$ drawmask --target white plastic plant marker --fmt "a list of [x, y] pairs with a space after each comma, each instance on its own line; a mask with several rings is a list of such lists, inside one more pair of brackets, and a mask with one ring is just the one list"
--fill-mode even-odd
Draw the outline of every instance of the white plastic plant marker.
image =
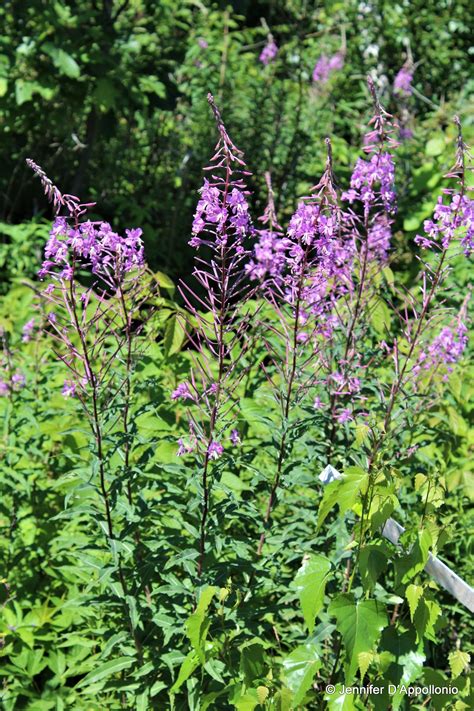
[[[437, 583], [447, 591], [469, 610], [474, 613], [474, 589], [453, 571], [444, 563], [430, 553], [429, 557], [424, 569]], [[406, 531], [398, 522], [390, 517], [385, 523], [381, 534], [392, 543], [399, 546], [399, 537]], [[325, 485], [339, 479], [343, 478], [343, 474], [336, 470], [332, 465], [328, 464], [322, 471], [319, 476], [320, 481]]]

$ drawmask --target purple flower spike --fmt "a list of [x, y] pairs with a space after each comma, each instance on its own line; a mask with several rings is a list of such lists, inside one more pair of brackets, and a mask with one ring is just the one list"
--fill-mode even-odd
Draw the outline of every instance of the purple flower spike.
[[72, 381], [66, 380], [64, 383], [62, 390], [62, 395], [65, 397], [74, 397], [76, 394], [76, 384]]
[[186, 399], [195, 400], [189, 389], [189, 385], [187, 382], [183, 382], [178, 385], [176, 389], [172, 392], [171, 397], [172, 400], [182, 399]]
[[217, 460], [222, 454], [224, 450], [223, 446], [218, 442], [216, 441], [212, 441], [209, 445], [208, 449], [208, 453], [209, 459]]
[[267, 43], [260, 54], [259, 59], [265, 66], [273, 62], [276, 57], [278, 53], [278, 48], [272, 36], [270, 34], [268, 37]]

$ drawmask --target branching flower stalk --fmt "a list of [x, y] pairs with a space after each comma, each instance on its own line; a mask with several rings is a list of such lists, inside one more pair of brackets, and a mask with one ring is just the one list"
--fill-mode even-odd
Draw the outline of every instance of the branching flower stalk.
[[[272, 193], [264, 219], [270, 222], [270, 230], [260, 230], [260, 241], [255, 248], [254, 259], [248, 267], [251, 276], [262, 279], [263, 293], [277, 315], [280, 328], [269, 328], [285, 346], [283, 360], [268, 338], [265, 344], [280, 379], [285, 384], [282, 394], [269, 375], [267, 376], [280, 403], [282, 432], [278, 448], [275, 476], [272, 481], [263, 519], [264, 527], [268, 530], [287, 454], [288, 436], [290, 432], [290, 411], [314, 384], [321, 343], [330, 338], [334, 319], [331, 312], [336, 299], [348, 288], [347, 279], [352, 255], [342, 239], [340, 210], [334, 185], [331, 146], [328, 138], [326, 142], [328, 152], [325, 170], [319, 183], [311, 189], [310, 197], [302, 199], [290, 222], [287, 238], [283, 238], [272, 209]], [[265, 529], [260, 536], [257, 553], [261, 555], [266, 535]], [[278, 227], [276, 232], [271, 231], [274, 224]]]
[[[197, 575], [199, 579], [203, 576], [209, 514], [211, 510], [211, 492], [213, 464], [225, 454], [224, 437], [233, 447], [241, 440], [231, 415], [235, 404], [233, 394], [245, 372], [240, 366], [248, 345], [246, 336], [249, 320], [244, 307], [249, 291], [245, 281], [244, 260], [246, 256], [245, 240], [252, 231], [247, 201], [248, 192], [244, 180], [249, 175], [241, 152], [230, 139], [213, 97], [210, 93], [208, 99], [216, 122], [219, 138], [214, 155], [206, 169], [211, 175], [204, 181], [193, 224], [193, 235], [189, 243], [197, 249], [205, 249], [205, 257], [197, 257], [193, 275], [197, 283], [197, 291], [182, 282], [180, 291], [193, 317], [193, 330], [189, 329], [188, 337], [195, 348], [191, 384], [181, 383], [171, 397], [193, 401], [196, 409], [189, 413], [190, 435], [188, 441], [180, 440], [179, 455], [194, 452], [199, 465], [202, 497]], [[211, 364], [215, 358], [216, 368]]]
[[[346, 336], [338, 369], [344, 377], [345, 381], [349, 383], [355, 352], [354, 335], [372, 291], [370, 287], [371, 267], [383, 265], [387, 260], [391, 237], [391, 217], [396, 211], [396, 196], [394, 188], [394, 167], [393, 156], [389, 151], [397, 147], [398, 143], [393, 136], [397, 128], [392, 119], [380, 103], [372, 79], [368, 77], [368, 86], [373, 101], [374, 115], [369, 124], [374, 128], [364, 136], [364, 151], [372, 156], [369, 161], [358, 159], [351, 178], [350, 188], [341, 197], [350, 204], [359, 203], [362, 208], [362, 219], [352, 210], [345, 214], [345, 227], [358, 255], [359, 273], [354, 304], [349, 304], [349, 320], [346, 326]], [[328, 445], [328, 461], [331, 456], [338, 424], [337, 412], [340, 395], [337, 389], [333, 388], [330, 395]]]
[[[65, 381], [62, 393], [66, 397], [77, 397], [87, 417], [94, 438], [98, 469], [99, 488], [104, 507], [108, 543], [114, 549], [113, 541], [117, 539], [113, 523], [110, 488], [106, 479], [106, 463], [104, 418], [110, 412], [119, 394], [125, 392], [122, 418], [125, 440], [125, 452], [128, 500], [131, 504], [131, 484], [129, 480], [129, 442], [128, 419], [130, 396], [130, 377], [132, 362], [132, 323], [126, 304], [127, 296], [136, 302], [139, 279], [145, 269], [140, 230], [127, 230], [125, 238], [115, 233], [108, 223], [81, 221], [82, 216], [92, 204], [83, 204], [74, 196], [62, 194], [34, 161], [28, 160], [28, 164], [40, 179], [46, 194], [53, 204], [56, 216], [45, 251], [45, 259], [39, 273], [40, 278], [49, 280], [41, 295], [47, 308], [46, 329], [57, 344], [56, 354], [69, 370], [72, 377]], [[124, 571], [120, 552], [116, 552], [117, 570], [126, 608], [129, 589]], [[126, 372], [124, 380], [117, 379], [114, 364], [126, 345]], [[141, 655], [141, 644], [129, 612], [130, 629], [138, 654]], [[89, 288], [79, 287], [78, 277], [80, 273], [93, 278]], [[60, 209], [65, 209], [68, 216], [59, 216]]]
[[[436, 369], [440, 360], [451, 364], [461, 356], [467, 342], [465, 325], [467, 300], [465, 300], [458, 316], [456, 330], [445, 326], [434, 340], [423, 349], [423, 337], [431, 323], [430, 312], [448, 272], [448, 254], [453, 241], [457, 238], [466, 256], [470, 256], [474, 246], [474, 201], [467, 197], [466, 171], [471, 169], [466, 162], [472, 158], [463, 140], [460, 120], [454, 117], [458, 132], [455, 164], [445, 177], [457, 179], [459, 189], [444, 189], [443, 193], [449, 196], [449, 205], [445, 205], [441, 196], [438, 201], [433, 220], [424, 221], [425, 235], [414, 238], [422, 249], [432, 248], [438, 258], [434, 267], [425, 261], [421, 275], [422, 281], [421, 309], [416, 309], [416, 303], [412, 305], [414, 313], [413, 320], [406, 319], [403, 324], [403, 334], [409, 346], [401, 361], [399, 348], [394, 348], [395, 377], [391, 385], [382, 426], [378, 436], [374, 437], [367, 461], [369, 480], [367, 490], [363, 498], [358, 547], [349, 589], [352, 585], [364, 539], [366, 517], [372, 502], [378, 457], [392, 430], [393, 411], [399, 395], [406, 387], [409, 381], [416, 382], [421, 366]], [[413, 361], [418, 350], [418, 359]]]

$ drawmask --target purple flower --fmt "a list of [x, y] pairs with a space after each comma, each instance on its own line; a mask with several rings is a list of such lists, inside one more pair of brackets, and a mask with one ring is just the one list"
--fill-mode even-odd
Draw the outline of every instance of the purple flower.
[[377, 215], [368, 231], [368, 247], [369, 257], [380, 262], [385, 262], [387, 259], [391, 244], [391, 239], [392, 235], [391, 228], [391, 224], [386, 215]]
[[323, 407], [323, 403], [321, 399], [318, 396], [314, 398], [313, 404], [313, 408], [317, 409], [321, 409]]
[[396, 208], [395, 202], [396, 196], [394, 189], [395, 168], [392, 155], [388, 153], [376, 153], [368, 160], [358, 158], [352, 174], [350, 183], [351, 189], [342, 194], [342, 199], [351, 203], [357, 200], [362, 202], [366, 211], [380, 202], [385, 210], [390, 213], [395, 212]]
[[67, 380], [64, 383], [62, 390], [62, 395], [65, 397], [74, 397], [76, 393], [76, 385], [73, 381]]
[[269, 63], [273, 62], [278, 52], [278, 48], [273, 38], [269, 35], [266, 46], [263, 49], [259, 57], [259, 59], [264, 65], [268, 65]]
[[212, 441], [209, 445], [208, 449], [208, 453], [209, 459], [213, 459], [215, 460], [219, 458], [222, 454], [224, 450], [223, 446], [218, 442], [216, 441]]
[[412, 83], [413, 79], [413, 74], [408, 65], [406, 63], [398, 72], [395, 78], [394, 83], [394, 94], [396, 95], [408, 97], [413, 93]]
[[442, 195], [439, 199], [432, 220], [424, 220], [424, 231], [428, 238], [423, 235], [417, 235], [414, 242], [422, 248], [437, 248], [447, 249], [455, 234], [459, 234], [461, 247], [468, 258], [474, 249], [474, 201], [465, 195], [460, 195], [452, 190], [447, 189], [442, 192], [450, 197], [449, 204], [444, 204]]
[[35, 319], [33, 318], [24, 324], [22, 331], [22, 342], [26, 342], [25, 343], [30, 341], [35, 327]]
[[208, 47], [208, 42], [203, 38], [199, 38], [198, 41], [198, 46], [202, 49], [207, 49]]
[[344, 53], [340, 51], [328, 58], [326, 55], [322, 54], [319, 58], [314, 68], [312, 76], [313, 82], [324, 84], [328, 81], [332, 72], [343, 69], [344, 63]]
[[144, 255], [140, 229], [125, 230], [126, 237], [121, 236], [113, 231], [109, 223], [103, 222], [98, 223], [89, 221], [79, 224], [76, 228], [70, 227], [64, 217], [56, 217], [44, 253], [45, 259], [38, 275], [42, 278], [49, 276], [54, 279], [70, 281], [73, 277], [73, 262], [97, 275], [109, 283], [121, 281], [126, 273], [144, 265]]
[[353, 420], [353, 417], [351, 412], [350, 409], [346, 408], [340, 411], [337, 417], [337, 421], [342, 424]]
[[172, 392], [171, 397], [172, 400], [182, 399], [186, 399], [195, 400], [189, 389], [189, 385], [186, 381], [179, 384], [176, 389]]
[[231, 433], [230, 434], [230, 439], [231, 443], [235, 446], [241, 443], [241, 441], [239, 433], [237, 429], [232, 429]]
[[0, 380], [0, 396], [6, 396], [9, 394], [10, 390], [8, 383], [2, 380]]

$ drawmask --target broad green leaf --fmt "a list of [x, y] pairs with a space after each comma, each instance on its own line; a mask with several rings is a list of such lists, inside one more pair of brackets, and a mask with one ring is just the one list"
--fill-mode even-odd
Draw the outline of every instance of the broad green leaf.
[[167, 275], [163, 273], [158, 271], [159, 272], [154, 272], [154, 276], [159, 286], [169, 291], [175, 291], [175, 285], [171, 279]]
[[313, 632], [316, 617], [323, 606], [325, 587], [328, 580], [331, 567], [330, 561], [322, 555], [312, 554], [304, 557], [302, 564], [296, 575], [292, 586], [298, 593], [304, 619], [309, 632]]
[[164, 339], [164, 343], [165, 355], [168, 356], [173, 355], [179, 352], [186, 338], [186, 333], [183, 322], [182, 317], [176, 315], [168, 319], [165, 330]]
[[407, 583], [423, 570], [429, 557], [429, 549], [432, 543], [431, 535], [427, 529], [418, 532], [416, 540], [410, 551], [396, 562], [397, 583]]
[[374, 588], [378, 579], [387, 566], [389, 555], [384, 543], [365, 546], [360, 552], [359, 559], [360, 572], [363, 586], [365, 591], [372, 591]]
[[358, 656], [358, 666], [360, 675], [361, 683], [362, 683], [365, 676], [370, 665], [374, 661], [375, 656], [373, 652], [360, 652]]
[[240, 671], [244, 677], [245, 685], [250, 686], [254, 681], [254, 680], [262, 678], [265, 673], [265, 666], [264, 649], [262, 645], [259, 641], [251, 641], [241, 646]]
[[352, 680], [359, 664], [359, 653], [372, 650], [382, 630], [387, 624], [387, 618], [384, 606], [375, 600], [355, 600], [353, 595], [345, 592], [334, 599], [329, 608], [329, 613], [335, 616], [337, 621], [337, 629], [341, 633], [344, 643], [347, 664], [346, 671], [346, 679], [348, 683]]
[[75, 687], [79, 688], [87, 685], [91, 685], [108, 677], [111, 676], [131, 667], [136, 661], [133, 657], [121, 657], [119, 658], [113, 659], [106, 662], [88, 673]]
[[435, 639], [434, 626], [441, 613], [441, 608], [435, 601], [422, 598], [418, 603], [413, 621], [417, 634], [417, 638], [420, 642], [425, 637], [432, 641], [436, 641]]
[[391, 321], [391, 314], [389, 309], [385, 302], [381, 299], [378, 299], [375, 303], [370, 306], [370, 320], [375, 332], [380, 336], [385, 338], [390, 331]]
[[463, 652], [459, 649], [457, 649], [449, 654], [448, 659], [452, 678], [454, 679], [460, 676], [460, 674], [468, 667], [471, 658], [469, 653]]
[[319, 508], [317, 530], [319, 530], [327, 516], [336, 503], [339, 507], [340, 513], [345, 514], [355, 503], [361, 491], [364, 491], [368, 481], [368, 473], [359, 467], [354, 466], [346, 469], [343, 477], [327, 485], [325, 489], [322, 501]]
[[289, 655], [283, 661], [283, 674], [286, 685], [293, 693], [292, 708], [297, 707], [302, 701], [306, 693], [310, 687], [314, 677], [321, 664], [316, 645], [311, 643], [307, 643], [298, 647]]
[[411, 620], [413, 621], [414, 615], [416, 611], [419, 602], [422, 596], [424, 591], [423, 586], [415, 585], [416, 584], [411, 584], [406, 587], [405, 595], [409, 605], [410, 613]]
[[327, 702], [328, 711], [352, 711], [356, 708], [354, 704], [355, 695], [345, 691], [342, 684], [333, 685], [333, 692], [331, 693], [326, 692], [324, 698]]
[[445, 138], [444, 134], [440, 134], [430, 139], [427, 143], [425, 151], [427, 156], [436, 156], [440, 155], [444, 152], [446, 144]]
[[50, 43], [46, 43], [43, 45], [43, 49], [51, 58], [54, 65], [61, 73], [70, 78], [78, 78], [80, 75], [80, 67], [73, 57], [61, 48], [56, 47]]

